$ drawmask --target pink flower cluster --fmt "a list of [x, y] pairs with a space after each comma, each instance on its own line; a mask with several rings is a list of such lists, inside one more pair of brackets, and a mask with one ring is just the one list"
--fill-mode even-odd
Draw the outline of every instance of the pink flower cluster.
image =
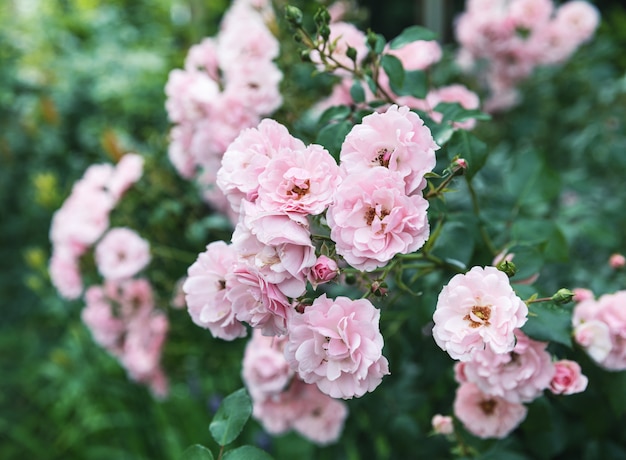
[[297, 376], [286, 361], [283, 350], [287, 342], [287, 337], [265, 337], [257, 328], [246, 347], [243, 362], [242, 376], [253, 402], [253, 415], [270, 434], [281, 434], [290, 430], [294, 430], [319, 445], [325, 445], [337, 441], [342, 431], [345, 420], [348, 414], [346, 404], [323, 393], [314, 385], [305, 383]]
[[514, 293], [506, 274], [493, 267], [473, 267], [468, 273], [454, 276], [441, 292], [434, 315], [433, 336], [437, 344], [453, 358], [459, 360], [455, 366], [455, 376], [460, 385], [454, 405], [454, 413], [470, 432], [480, 437], [505, 437], [525, 419], [527, 410], [524, 404], [533, 401], [547, 389], [557, 394], [571, 394], [584, 391], [588, 380], [581, 372], [577, 363], [565, 359], [553, 364], [552, 357], [546, 350], [547, 343], [535, 341], [524, 334], [520, 328], [526, 323], [528, 311], [526, 304]]
[[226, 210], [227, 206], [219, 190], [215, 186], [215, 173], [219, 167], [222, 155], [242, 129], [257, 125], [262, 117], [270, 114], [282, 104], [282, 97], [278, 89], [283, 75], [273, 61], [279, 55], [279, 44], [267, 25], [275, 20], [270, 2], [236, 0], [225, 14], [216, 37], [205, 39], [190, 49], [183, 68], [174, 70], [170, 74], [165, 90], [167, 96], [166, 107], [170, 120], [175, 124], [170, 135], [169, 157], [179, 173], [186, 178], [195, 177], [204, 190], [204, 198], [221, 210]]
[[167, 316], [155, 309], [152, 288], [146, 279], [128, 279], [123, 281], [106, 281], [103, 286], [90, 286], [85, 293], [86, 305], [81, 314], [83, 322], [90, 330], [95, 342], [120, 361], [131, 379], [148, 385], [154, 394], [161, 397], [165, 396], [168, 391], [167, 379], [160, 365], [161, 350], [164, 344], [169, 326]]
[[[94, 341], [119, 360], [131, 379], [148, 385], [156, 396], [166, 396], [168, 389], [167, 379], [160, 365], [161, 352], [169, 326], [167, 316], [155, 309], [151, 284], [144, 278], [135, 278], [151, 261], [150, 244], [131, 229], [124, 227], [109, 228], [110, 214], [124, 194], [143, 175], [143, 158], [136, 154], [126, 154], [116, 165], [100, 164], [90, 166], [81, 179], [74, 184], [70, 195], [53, 217], [50, 233], [53, 249], [49, 270], [52, 281], [61, 295], [69, 299], [79, 299], [82, 294], [86, 305], [81, 313], [83, 321], [92, 334]], [[83, 292], [83, 284], [80, 266], [81, 259], [92, 247], [96, 268], [104, 280], [103, 285], [92, 285]]]
[[[454, 84], [437, 88], [431, 88], [424, 99], [417, 98], [412, 96], [400, 96], [395, 94], [389, 83], [389, 78], [382, 67], [377, 80], [384, 92], [400, 105], [426, 112], [435, 122], [440, 123], [442, 119], [442, 114], [434, 110], [439, 103], [459, 103], [464, 109], [479, 109], [480, 101], [477, 95], [461, 84]], [[418, 40], [407, 44], [397, 49], [392, 49], [388, 44], [383, 53], [399, 59], [405, 71], [426, 71], [441, 60], [442, 50], [439, 44], [435, 41]], [[334, 22], [330, 24], [330, 42], [337, 40], [337, 46], [332, 53], [332, 57], [345, 66], [352, 69], [354, 64], [346, 55], [346, 51], [349, 45], [357, 51], [356, 66], [362, 65], [364, 59], [368, 53], [365, 34], [353, 25], [345, 22]], [[338, 105], [354, 105], [350, 90], [354, 82], [351, 72], [339, 69], [333, 73], [341, 78], [338, 83], [334, 86], [330, 95], [315, 106], [315, 111], [320, 112], [330, 107]], [[366, 93], [366, 102], [371, 102], [382, 97], [373, 94], [366, 82], [360, 82]], [[474, 128], [476, 120], [470, 119], [461, 123], [454, 123], [456, 128], [470, 130]], [[311, 60], [318, 65], [319, 70], [324, 70], [324, 66], [319, 62], [319, 57], [313, 55]]]
[[[52, 245], [52, 255], [49, 270], [52, 282], [61, 296], [67, 299], [78, 299], [83, 291], [83, 283], [79, 265], [80, 259], [100, 238], [109, 226], [109, 215], [128, 188], [143, 175], [143, 158], [136, 154], [126, 154], [115, 166], [108, 164], [97, 164], [89, 167], [81, 179], [74, 184], [70, 195], [53, 217], [50, 230], [50, 238]], [[139, 256], [142, 261], [135, 268], [144, 263], [146, 256], [144, 249]]]
[[619, 291], [612, 294], [605, 294], [596, 300], [592, 296], [576, 304], [572, 317], [575, 341], [600, 365], [609, 370], [619, 371], [626, 369], [626, 291]]
[[516, 88], [518, 83], [528, 77], [537, 66], [560, 63], [566, 60], [576, 51], [578, 47], [592, 37], [599, 22], [599, 14], [595, 7], [585, 1], [573, 0], [556, 7], [551, 0], [467, 0], [466, 10], [457, 20], [455, 30], [456, 36], [461, 48], [459, 55], [459, 64], [470, 72], [476, 67], [491, 93], [485, 105], [486, 111], [496, 111], [505, 110], [515, 105], [518, 99]]

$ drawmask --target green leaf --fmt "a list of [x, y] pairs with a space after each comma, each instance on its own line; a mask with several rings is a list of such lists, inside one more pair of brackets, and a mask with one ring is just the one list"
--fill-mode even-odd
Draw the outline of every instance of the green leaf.
[[263, 450], [254, 446], [246, 445], [237, 448], [233, 450], [227, 451], [224, 455], [223, 460], [271, 460], [274, 458]]
[[341, 147], [346, 136], [352, 128], [352, 123], [346, 120], [336, 123], [332, 123], [326, 126], [319, 131], [315, 142], [326, 148], [336, 160], [338, 160]]
[[466, 177], [470, 179], [483, 167], [487, 159], [487, 149], [486, 144], [473, 135], [464, 130], [458, 130], [453, 135], [449, 142], [447, 147], [450, 159], [458, 156], [468, 161], [468, 167], [466, 171]]
[[545, 262], [541, 246], [536, 244], [531, 244], [521, 243], [510, 247], [507, 250], [507, 254], [513, 254], [513, 262], [517, 269], [516, 274], [511, 279], [511, 283], [522, 283], [539, 274]]
[[[543, 257], [546, 261], [563, 262], [567, 261], [569, 254], [569, 247], [564, 234], [556, 222], [550, 220], [540, 219], [517, 219], [513, 225], [512, 230], [512, 236], [515, 241], [523, 242], [531, 244], [540, 244], [541, 246]], [[516, 260], [512, 261], [517, 264]]]
[[341, 121], [346, 119], [350, 115], [351, 111], [350, 107], [343, 105], [339, 105], [337, 106], [333, 106], [325, 110], [318, 121], [318, 125], [322, 126], [326, 125], [332, 121]]
[[234, 440], [241, 432], [252, 412], [252, 407], [250, 398], [244, 387], [226, 397], [223, 401], [209, 426], [212, 436], [220, 446], [225, 446]]
[[[433, 248], [433, 253], [447, 262], [465, 268], [469, 263], [473, 254], [475, 246], [475, 235], [473, 231], [476, 228], [472, 226], [472, 222], [446, 222], [441, 229]], [[456, 264], [451, 261], [457, 261]]]
[[419, 26], [415, 25], [407, 28], [402, 31], [399, 35], [390, 42], [390, 49], [398, 49], [412, 42], [417, 41], [423, 40], [428, 41], [434, 40], [438, 37], [436, 33], [426, 28]]
[[360, 82], [355, 80], [350, 89], [350, 93], [352, 100], [356, 103], [361, 103], [365, 101], [365, 92]]
[[203, 446], [198, 444], [191, 446], [184, 451], [180, 459], [181, 460], [213, 460], [214, 458], [210, 450]]
[[400, 95], [409, 95], [421, 99], [426, 97], [428, 90], [428, 84], [426, 74], [422, 71], [417, 70], [415, 71], [405, 71], [403, 81], [401, 85], [397, 85], [396, 82], [390, 81], [390, 85], [395, 94]]
[[556, 342], [572, 348], [571, 337], [572, 332], [571, 319], [571, 310], [563, 306], [557, 306], [549, 302], [542, 302], [529, 305], [529, 315], [526, 324], [522, 327], [522, 331], [535, 340]]
[[451, 103], [449, 102], [443, 102], [438, 104], [434, 109], [437, 112], [441, 113], [443, 116], [441, 123], [452, 122], [461, 122], [473, 119], [486, 121], [491, 119], [491, 116], [479, 110], [473, 109], [466, 109], [456, 102]]
[[389, 78], [390, 85], [394, 90], [394, 87], [401, 88], [403, 85], [405, 77], [404, 69], [400, 60], [396, 57], [391, 55], [386, 54], [382, 56], [381, 62], [382, 66], [386, 73]]

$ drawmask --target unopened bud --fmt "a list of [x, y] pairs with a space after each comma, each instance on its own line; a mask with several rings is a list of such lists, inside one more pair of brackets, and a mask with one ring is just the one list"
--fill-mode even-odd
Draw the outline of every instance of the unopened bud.
[[367, 45], [371, 50], [375, 50], [377, 42], [378, 42], [378, 37], [376, 33], [371, 30], [368, 30], [367, 35], [366, 42], [367, 40]]
[[330, 18], [330, 14], [328, 11], [325, 7], [320, 7], [314, 16], [314, 20], [315, 24], [319, 27], [330, 24], [331, 16]]
[[388, 289], [388, 285], [384, 282], [382, 282], [378, 280], [377, 280], [372, 283], [372, 284], [370, 289], [373, 294], [378, 297], [382, 297], [386, 295], [387, 295]]
[[513, 277], [516, 274], [517, 270], [515, 264], [511, 261], [505, 259], [498, 263], [496, 267], [496, 268], [501, 271], [505, 273], [509, 278]]
[[311, 298], [303, 298], [295, 305], [295, 309], [298, 313], [302, 314], [308, 306], [312, 305], [313, 301]]
[[467, 161], [465, 159], [461, 158], [456, 158], [458, 159], [454, 160], [454, 164], [464, 170], [467, 169], [468, 165]]
[[285, 8], [285, 19], [292, 25], [296, 27], [300, 27], [302, 25], [303, 17], [302, 11], [298, 8], [294, 6], [288, 5]]
[[357, 50], [354, 48], [349, 46], [346, 51], [346, 54], [348, 58], [355, 62], [356, 62], [357, 56]]
[[436, 414], [432, 419], [431, 424], [432, 422], [433, 431], [437, 434], [450, 435], [454, 433], [454, 428], [453, 421], [452, 417], [448, 416], [444, 416], [440, 414]]
[[551, 297], [552, 301], [558, 304], [565, 304], [571, 302], [574, 297], [575, 293], [570, 290], [565, 288], [561, 288]]
[[623, 254], [615, 253], [610, 256], [609, 260], [609, 264], [611, 268], [615, 269], [619, 269], [623, 268], [626, 264], [626, 259]]
[[329, 39], [330, 35], [330, 29], [328, 25], [323, 25], [319, 27], [318, 32], [319, 36], [323, 38], [326, 42]]

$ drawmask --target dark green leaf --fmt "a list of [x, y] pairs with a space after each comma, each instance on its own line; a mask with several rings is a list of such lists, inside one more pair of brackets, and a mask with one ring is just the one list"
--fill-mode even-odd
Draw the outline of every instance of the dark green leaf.
[[457, 266], [467, 266], [471, 259], [475, 245], [475, 238], [474, 229], [471, 223], [465, 222], [447, 222], [442, 227], [433, 248], [433, 252], [436, 256], [446, 260], [449, 264], [452, 259], [457, 261]]
[[391, 49], [397, 49], [402, 47], [409, 43], [416, 41], [422, 40], [429, 41], [434, 40], [438, 37], [436, 33], [426, 28], [417, 25], [406, 28], [398, 36], [391, 41], [390, 46]]
[[452, 122], [461, 122], [473, 119], [486, 121], [491, 119], [490, 115], [475, 109], [466, 109], [456, 102], [452, 103], [448, 102], [444, 102], [437, 104], [434, 110], [442, 114], [443, 116], [441, 123]]
[[214, 458], [210, 450], [205, 447], [201, 445], [196, 444], [191, 446], [184, 451], [180, 459], [181, 460], [213, 460]]
[[464, 130], [459, 130], [454, 133], [447, 146], [450, 160], [456, 156], [463, 158], [468, 162], [468, 167], [466, 171], [466, 176], [470, 179], [483, 167], [487, 159], [487, 149], [486, 144], [473, 135]]
[[513, 225], [512, 230], [512, 236], [515, 241], [533, 244], [541, 244], [543, 258], [547, 261], [558, 261], [562, 262], [567, 261], [569, 253], [569, 248], [564, 235], [557, 223], [551, 220], [540, 219], [517, 219]]
[[529, 314], [527, 323], [522, 328], [523, 332], [533, 339], [541, 341], [549, 341], [559, 343], [571, 348], [571, 335], [572, 331], [571, 320], [571, 311], [567, 308], [563, 306], [557, 306], [550, 302], [540, 302], [529, 305]]
[[322, 126], [326, 125], [332, 121], [339, 121], [344, 120], [350, 115], [351, 111], [350, 107], [343, 105], [339, 105], [337, 106], [333, 106], [325, 110], [318, 121], [318, 125]]
[[389, 82], [393, 90], [394, 87], [401, 88], [403, 85], [405, 77], [405, 73], [401, 61], [397, 57], [390, 55], [386, 54], [382, 56], [381, 62], [382, 66], [386, 73], [389, 78]]
[[353, 101], [356, 103], [361, 103], [365, 101], [365, 92], [360, 82], [355, 80], [350, 89], [350, 93]]
[[352, 128], [352, 123], [346, 120], [336, 123], [331, 123], [320, 130], [316, 139], [316, 143], [320, 144], [326, 148], [337, 161], [338, 159], [342, 144], [346, 136]]
[[422, 71], [416, 70], [418, 71], [405, 71], [402, 85], [397, 85], [397, 83], [390, 81], [390, 85], [395, 94], [400, 95], [409, 95], [421, 99], [426, 97], [428, 90], [428, 84], [426, 74]]
[[233, 450], [227, 451], [224, 455], [224, 460], [272, 460], [272, 456], [271, 456], [265, 451], [254, 446], [245, 445], [237, 448]]
[[527, 282], [539, 274], [544, 264], [544, 258], [541, 245], [521, 243], [508, 248], [507, 254], [513, 254], [513, 262], [516, 267], [516, 274], [511, 278], [511, 282], [516, 283], [523, 283]]
[[239, 435], [252, 412], [252, 407], [250, 398], [245, 389], [243, 388], [226, 397], [223, 401], [209, 426], [210, 431], [217, 443], [221, 446], [225, 446], [234, 440]]

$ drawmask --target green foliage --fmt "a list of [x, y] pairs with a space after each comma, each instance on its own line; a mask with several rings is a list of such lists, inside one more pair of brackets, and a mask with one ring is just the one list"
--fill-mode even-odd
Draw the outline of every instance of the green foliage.
[[210, 450], [205, 447], [201, 445], [192, 445], [184, 451], [179, 460], [213, 460], [214, 458]]
[[209, 427], [213, 437], [220, 446], [225, 446], [235, 440], [239, 435], [252, 412], [252, 407], [250, 398], [244, 388], [242, 388], [226, 397], [222, 402]]

